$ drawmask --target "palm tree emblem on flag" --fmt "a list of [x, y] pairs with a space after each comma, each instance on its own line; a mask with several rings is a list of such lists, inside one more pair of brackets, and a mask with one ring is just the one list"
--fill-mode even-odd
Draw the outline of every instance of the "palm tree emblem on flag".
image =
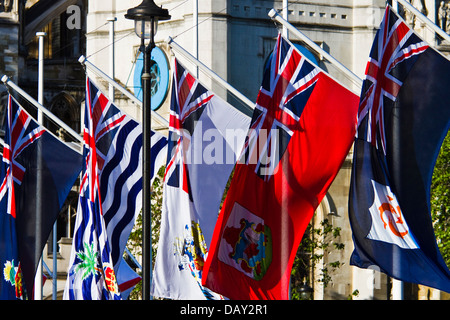
[[104, 274], [105, 281], [108, 289], [111, 293], [118, 294], [119, 292], [115, 274], [113, 268], [111, 264], [105, 263], [103, 269], [99, 267], [99, 260], [98, 258], [99, 252], [95, 251], [93, 242], [89, 246], [86, 242], [84, 245], [85, 251], [81, 251], [77, 252], [77, 257], [81, 260], [75, 267], [75, 272], [82, 270], [83, 272], [82, 278], [83, 280], [87, 279], [90, 275], [95, 276], [99, 275]]

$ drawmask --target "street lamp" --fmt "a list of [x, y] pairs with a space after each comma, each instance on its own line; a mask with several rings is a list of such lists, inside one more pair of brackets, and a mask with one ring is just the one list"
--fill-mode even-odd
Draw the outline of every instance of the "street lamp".
[[[143, 0], [141, 4], [128, 10], [124, 17], [135, 21], [135, 32], [141, 39], [141, 43], [140, 50], [144, 56], [143, 72], [141, 77], [143, 93], [143, 172], [142, 182], [143, 184], [142, 211], [142, 228], [143, 232], [142, 237], [142, 290], [143, 300], [150, 300], [150, 290], [152, 266], [151, 249], [151, 207], [150, 203], [151, 199], [150, 173], [151, 155], [151, 82], [150, 67], [151, 51], [155, 46], [154, 37], [157, 28], [158, 20], [167, 20], [171, 17], [167, 10], [157, 6], [153, 0]], [[145, 45], [145, 39], [150, 39], [148, 46]]]
[[298, 290], [301, 300], [311, 300], [314, 291], [307, 283], [305, 279], [302, 284], [300, 286]]

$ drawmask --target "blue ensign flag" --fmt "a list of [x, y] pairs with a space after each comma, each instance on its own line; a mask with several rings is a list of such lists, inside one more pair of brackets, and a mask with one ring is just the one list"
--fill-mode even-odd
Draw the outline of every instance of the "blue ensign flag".
[[[82, 168], [82, 155], [69, 147], [54, 136], [37, 123], [13, 98], [9, 95], [5, 129], [5, 137], [1, 167], [0, 184], [0, 265], [2, 278], [0, 280], [0, 299], [31, 298], [33, 291], [35, 273], [39, 262], [35, 255], [36, 245], [42, 251], [51, 231], [58, 214], [67, 196]], [[39, 238], [36, 233], [36, 212], [40, 203], [42, 214]], [[42, 191], [38, 194], [37, 189], [39, 176], [41, 179]], [[36, 244], [38, 238], [42, 241]]]
[[437, 156], [450, 124], [450, 109], [447, 104], [450, 99], [450, 62], [416, 35], [396, 13], [388, 6], [372, 47], [363, 85], [358, 116], [358, 128], [355, 142], [349, 202], [349, 212], [355, 248], [351, 258], [351, 264], [363, 268], [377, 266], [388, 275], [399, 280], [425, 285], [450, 292], [450, 272], [438, 249], [433, 229], [430, 211], [430, 188], [433, 171]]

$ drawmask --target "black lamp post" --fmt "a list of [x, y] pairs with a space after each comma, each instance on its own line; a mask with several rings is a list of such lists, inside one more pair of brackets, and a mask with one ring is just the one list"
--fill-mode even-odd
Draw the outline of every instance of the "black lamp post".
[[[151, 51], [155, 46], [154, 37], [157, 28], [158, 20], [167, 20], [171, 17], [167, 10], [157, 6], [153, 0], [143, 0], [141, 4], [134, 8], [128, 9], [125, 18], [130, 19], [135, 21], [135, 32], [141, 39], [140, 51], [143, 52], [144, 58], [143, 72], [141, 77], [143, 92], [143, 171], [142, 183], [143, 181], [142, 224], [142, 290], [143, 300], [149, 300], [152, 268], [151, 245], [151, 190], [150, 182], [151, 132], [151, 82], [150, 67]], [[145, 46], [145, 39], [150, 39], [149, 44]]]

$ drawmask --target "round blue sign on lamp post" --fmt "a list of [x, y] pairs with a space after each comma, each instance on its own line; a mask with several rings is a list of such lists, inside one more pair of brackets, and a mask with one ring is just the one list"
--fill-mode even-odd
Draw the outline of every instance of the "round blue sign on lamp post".
[[[165, 53], [160, 48], [156, 47], [152, 50], [151, 57], [151, 64], [150, 68], [151, 80], [151, 109], [156, 110], [161, 107], [167, 96], [169, 85], [169, 65]], [[143, 54], [140, 53], [136, 62], [133, 80], [134, 93], [137, 98], [142, 101], [142, 82], [141, 78], [143, 70]]]

